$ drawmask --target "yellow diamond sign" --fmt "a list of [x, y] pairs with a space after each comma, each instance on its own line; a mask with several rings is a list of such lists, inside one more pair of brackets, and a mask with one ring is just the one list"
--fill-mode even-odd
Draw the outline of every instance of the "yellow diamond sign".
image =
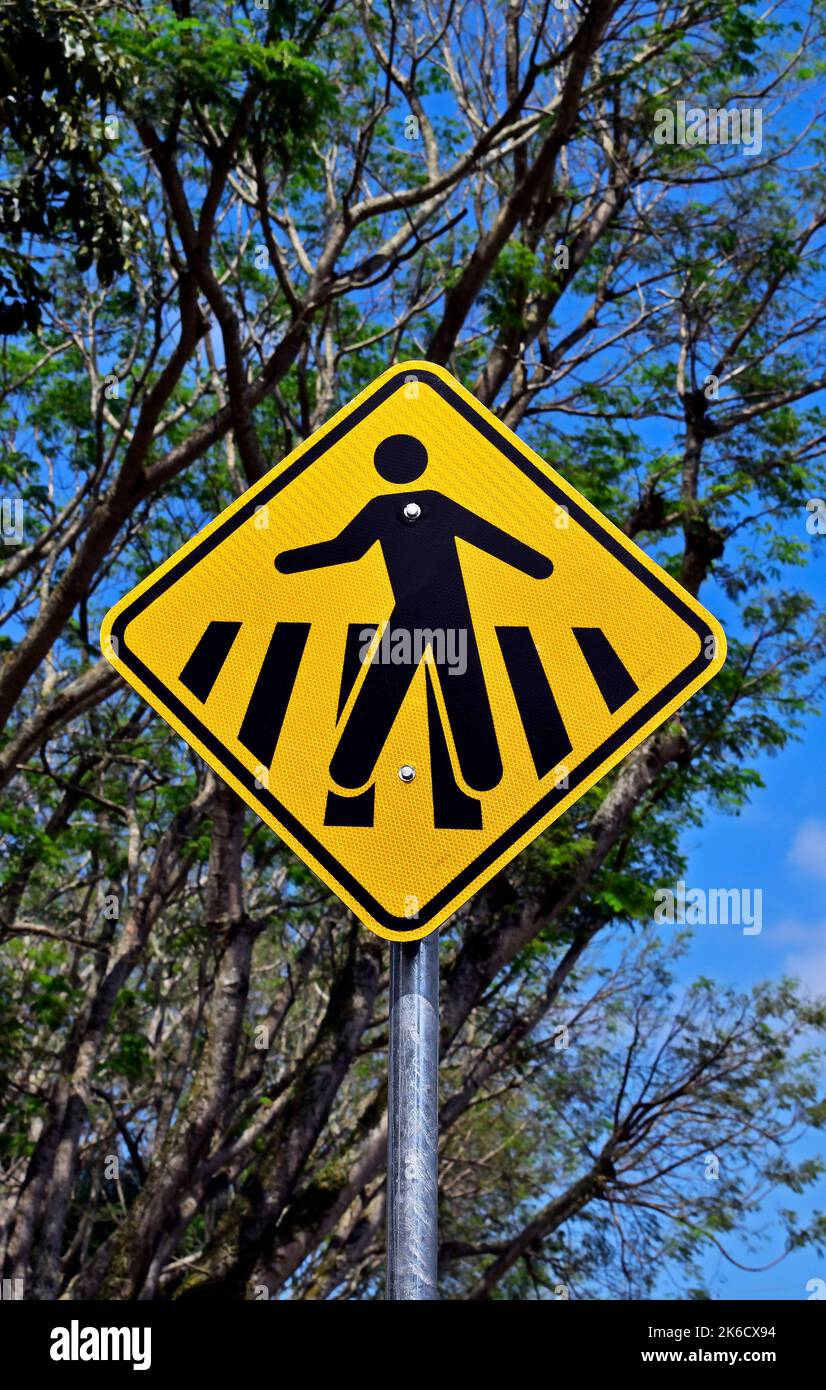
[[700, 604], [439, 366], [410, 361], [386, 372], [124, 598], [107, 614], [101, 633], [104, 652], [118, 671], [372, 930], [389, 939], [408, 940], [430, 933], [720, 669], [726, 655], [723, 629]]

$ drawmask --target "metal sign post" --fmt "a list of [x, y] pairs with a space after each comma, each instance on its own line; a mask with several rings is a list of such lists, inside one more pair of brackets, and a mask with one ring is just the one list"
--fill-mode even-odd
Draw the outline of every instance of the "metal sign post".
[[116, 604], [100, 629], [104, 656], [370, 930], [393, 943], [391, 968], [387, 1298], [394, 1300], [435, 1300], [437, 1252], [438, 929], [471, 897], [716, 674], [726, 658], [723, 629], [697, 600], [438, 364], [414, 360], [393, 365]]
[[438, 968], [439, 932], [434, 932], [422, 939], [391, 946], [387, 1207], [387, 1299], [396, 1301], [435, 1300], [437, 1296], [437, 1231], [439, 973]]

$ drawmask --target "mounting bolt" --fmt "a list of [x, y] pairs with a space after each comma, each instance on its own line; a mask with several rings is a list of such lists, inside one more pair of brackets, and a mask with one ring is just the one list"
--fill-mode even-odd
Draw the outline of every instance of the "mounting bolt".
[[398, 774], [400, 779], [405, 783], [410, 783], [415, 779], [416, 773], [415, 768], [408, 764], [400, 766]]
[[421, 507], [415, 502], [411, 501], [404, 506], [403, 515], [406, 521], [412, 523], [419, 519], [421, 515]]

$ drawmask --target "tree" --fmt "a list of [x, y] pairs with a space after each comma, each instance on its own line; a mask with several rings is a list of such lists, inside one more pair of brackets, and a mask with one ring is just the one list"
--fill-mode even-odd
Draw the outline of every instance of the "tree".
[[[98, 10], [37, 1], [5, 17], [7, 208], [25, 209], [1, 267], [11, 311], [2, 358], [3, 487], [24, 505], [25, 535], [3, 535], [0, 784], [2, 976], [4, 1270], [37, 1297], [372, 1297], [381, 1287], [388, 954], [126, 689], [96, 651], [97, 620], [111, 602], [393, 360], [425, 356], [450, 368], [695, 593], [714, 582], [731, 609], [731, 654], [723, 673], [455, 917], [442, 936], [443, 1269], [445, 1293], [456, 1298], [556, 1296], [553, 1290], [646, 1292], [658, 1257], [696, 1290], [698, 1251], [743, 1226], [763, 1190], [800, 1192], [820, 1171], [787, 1155], [796, 1125], [823, 1126], [812, 1058], [823, 1011], [783, 982], [730, 998], [700, 983], [679, 1006], [684, 1032], [663, 1017], [671, 951], [649, 939], [653, 892], [681, 872], [680, 830], [714, 806], [735, 812], [759, 787], [754, 754], [782, 748], [816, 701], [826, 630], [809, 596], [789, 580], [807, 558], [806, 501], [823, 494], [822, 140], [797, 99], [816, 100], [824, 37], [819, 7], [788, 21], [720, 0], [647, 6], [640, 0], [591, 0], [587, 6], [373, 4], [121, 3]], [[658, 143], [659, 113], [680, 101], [723, 112], [761, 107], [761, 144]], [[773, 1256], [821, 1233], [789, 1219]], [[623, 962], [599, 965], [600, 941], [628, 937]], [[698, 1166], [711, 1148], [723, 1177], [709, 1189]], [[43, 56], [44, 45], [67, 56], [59, 81]], [[7, 114], [21, 93], [30, 119]]]

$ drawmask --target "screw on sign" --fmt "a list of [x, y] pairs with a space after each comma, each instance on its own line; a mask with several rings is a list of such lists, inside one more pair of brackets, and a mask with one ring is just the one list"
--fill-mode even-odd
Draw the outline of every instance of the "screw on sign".
[[711, 678], [726, 658], [720, 625], [697, 601], [439, 366], [416, 361], [391, 368], [112, 608], [102, 627], [103, 651], [123, 676], [351, 909], [368, 928], [396, 943], [391, 994], [390, 1297], [435, 1297], [435, 1095], [438, 926]]

